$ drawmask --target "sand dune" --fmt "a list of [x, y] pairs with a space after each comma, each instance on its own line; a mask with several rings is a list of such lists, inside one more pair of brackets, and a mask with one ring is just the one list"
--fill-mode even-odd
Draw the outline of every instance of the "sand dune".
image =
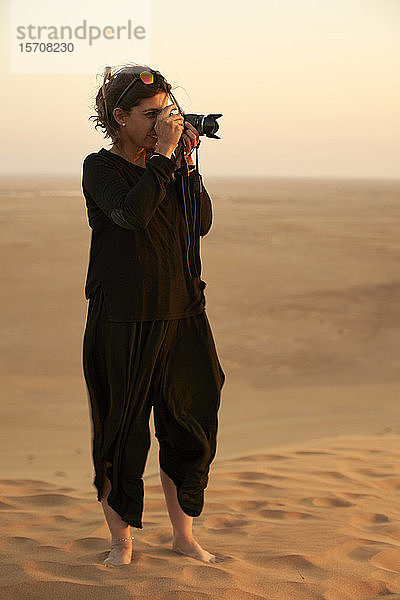
[[258, 454], [218, 461], [206, 491], [206, 511], [196, 519], [195, 532], [202, 544], [225, 560], [215, 565], [205, 565], [194, 559], [175, 555], [170, 548], [172, 540], [170, 523], [166, 513], [161, 484], [151, 476], [145, 479], [145, 514], [143, 530], [135, 534], [133, 561], [130, 565], [112, 569], [102, 564], [109, 552], [109, 537], [97, 503], [87, 491], [29, 479], [0, 480], [3, 530], [0, 548], [2, 567], [0, 583], [2, 598], [35, 599], [73, 594], [84, 600], [96, 597], [151, 598], [193, 598], [216, 599], [245, 598], [353, 600], [386, 596], [390, 598], [400, 597], [400, 506], [393, 482], [398, 481], [399, 435], [344, 438], [318, 446], [278, 449], [276, 454]]
[[114, 569], [102, 565], [109, 551], [109, 535], [94, 487], [90, 450], [90, 422], [81, 366], [81, 345], [87, 306], [83, 293], [90, 235], [78, 179], [2, 179], [0, 190], [1, 264], [0, 285], [0, 433], [2, 462], [0, 476], [0, 597], [5, 600], [42, 600], [46, 598], [192, 600], [357, 600], [400, 597], [400, 473], [399, 352], [400, 308], [399, 182], [204, 179], [214, 203], [214, 226], [202, 243], [203, 277], [207, 283], [207, 310], [227, 378], [222, 397], [217, 455], [211, 470], [204, 511], [195, 521], [195, 536], [205, 548], [225, 559], [211, 566], [171, 551], [172, 534], [158, 473], [158, 449], [151, 421], [152, 442], [145, 473], [144, 530], [136, 530], [132, 564]]

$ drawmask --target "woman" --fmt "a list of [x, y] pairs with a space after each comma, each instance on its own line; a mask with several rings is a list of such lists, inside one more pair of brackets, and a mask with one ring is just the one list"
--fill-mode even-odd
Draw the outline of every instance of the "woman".
[[215, 455], [221, 391], [225, 380], [205, 310], [204, 281], [200, 279], [201, 267], [198, 240], [211, 228], [212, 214], [211, 202], [205, 187], [200, 185], [200, 194], [194, 194], [195, 167], [190, 154], [200, 141], [197, 130], [184, 120], [181, 109], [171, 93], [171, 87], [160, 73], [146, 66], [128, 65], [114, 71], [107, 67], [102, 85], [96, 96], [96, 123], [112, 141], [112, 149], [90, 154], [83, 161], [82, 187], [92, 234], [85, 295], [89, 302], [83, 345], [83, 367], [92, 417], [92, 451], [95, 473], [94, 481], [111, 535], [111, 552], [103, 564], [118, 565], [131, 563], [132, 547], [129, 526], [142, 528], [144, 490], [142, 477], [150, 444], [149, 417], [153, 406], [155, 431], [159, 444], [160, 476], [173, 529], [173, 551], [207, 562], [219, 562], [216, 556], [203, 549], [192, 535], [193, 517], [201, 514], [210, 465]]

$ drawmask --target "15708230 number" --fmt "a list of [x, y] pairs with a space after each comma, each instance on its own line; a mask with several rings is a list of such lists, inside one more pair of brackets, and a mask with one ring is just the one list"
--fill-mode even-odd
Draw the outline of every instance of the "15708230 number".
[[67, 43], [63, 42], [62, 43], [56, 42], [27, 42], [19, 44], [20, 52], [74, 52], [74, 44], [71, 42]]

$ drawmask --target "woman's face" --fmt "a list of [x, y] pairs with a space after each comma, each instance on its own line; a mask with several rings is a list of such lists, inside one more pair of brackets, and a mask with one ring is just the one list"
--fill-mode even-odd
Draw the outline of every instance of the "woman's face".
[[142, 99], [139, 105], [133, 107], [128, 117], [123, 119], [127, 126], [120, 128], [121, 141], [128, 139], [131, 143], [140, 148], [144, 148], [151, 151], [155, 146], [157, 141], [157, 137], [154, 130], [154, 126], [158, 115], [161, 110], [171, 102], [166, 92], [160, 92], [152, 97]]

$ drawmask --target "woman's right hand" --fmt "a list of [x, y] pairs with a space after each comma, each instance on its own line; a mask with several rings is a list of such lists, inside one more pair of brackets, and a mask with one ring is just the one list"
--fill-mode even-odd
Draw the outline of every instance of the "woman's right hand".
[[177, 108], [175, 104], [172, 103], [161, 110], [157, 117], [154, 129], [158, 138], [156, 147], [156, 151], [166, 155], [170, 158], [182, 135], [184, 128], [184, 119], [183, 115], [177, 114], [170, 115], [171, 111]]

